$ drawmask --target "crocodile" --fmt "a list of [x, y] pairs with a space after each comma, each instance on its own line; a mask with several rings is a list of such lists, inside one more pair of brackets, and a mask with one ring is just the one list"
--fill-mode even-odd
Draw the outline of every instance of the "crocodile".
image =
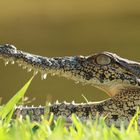
[[[103, 52], [94, 54], [87, 56], [75, 56], [53, 57], [45, 57], [29, 53], [19, 50], [13, 45], [6, 44], [4, 45], [0, 45], [0, 59], [3, 59], [6, 65], [9, 63], [14, 64], [15, 62], [24, 69], [27, 69], [28, 72], [33, 71], [33, 74], [41, 73], [41, 79], [46, 79], [48, 74], [62, 76], [73, 80], [78, 83], [89, 84], [100, 89], [104, 91], [109, 95], [108, 99], [98, 102], [76, 103], [74, 101], [70, 103], [63, 102], [61, 103], [57, 102], [50, 104], [47, 106], [40, 106], [36, 107], [32, 106], [31, 107], [19, 106], [15, 107], [14, 115], [13, 113], [14, 118], [20, 116], [24, 117], [30, 114], [30, 119], [34, 121], [38, 121], [42, 118], [40, 117], [45, 114], [45, 110], [49, 107], [48, 116], [52, 113], [54, 114], [54, 118], [56, 119], [60, 116], [64, 117], [67, 121], [71, 121], [71, 115], [74, 113], [80, 120], [85, 121], [89, 119], [96, 120], [97, 114], [100, 116], [105, 116], [105, 121], [108, 126], [113, 124], [117, 127], [121, 126], [122, 121], [126, 127], [140, 106], [140, 63], [126, 59], [122, 58], [114, 53], [107, 52]], [[140, 117], [138, 117], [138, 125], [140, 125]]]

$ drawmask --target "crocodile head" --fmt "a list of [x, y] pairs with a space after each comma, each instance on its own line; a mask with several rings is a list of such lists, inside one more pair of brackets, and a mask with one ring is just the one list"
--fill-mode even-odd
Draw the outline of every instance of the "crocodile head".
[[53, 75], [58, 75], [63, 76], [76, 81], [77, 82], [82, 82], [86, 84], [90, 84], [105, 91], [109, 96], [113, 96], [117, 94], [121, 90], [128, 88], [139, 88], [140, 82], [139, 84], [140, 72], [140, 64], [136, 62], [127, 60], [120, 57], [115, 54], [107, 52], [104, 52], [87, 56], [78, 56], [66, 57], [68, 56], [62, 57], [52, 57], [50, 58], [37, 55], [35, 55], [17, 50], [14, 46], [10, 45], [1, 45], [0, 48], [0, 58], [4, 59], [6, 64], [7, 64], [10, 59], [11, 63], [16, 61], [21, 67], [29, 69], [27, 70], [29, 71], [33, 70], [36, 74], [40, 70], [42, 79], [45, 79], [48, 73], [50, 73]]
[[138, 87], [139, 89], [140, 81], [139, 83], [140, 71], [140, 64], [136, 62], [125, 59], [122, 58], [113, 53], [107, 52], [101, 52], [103, 53], [94, 54], [83, 58], [83, 60], [81, 64], [82, 66], [82, 70], [80, 71], [84, 73], [79, 75], [83, 75], [83, 79], [85, 79], [86, 83], [90, 83], [94, 86], [105, 91], [109, 96], [113, 96], [120, 92], [122, 90], [133, 88], [137, 89]]

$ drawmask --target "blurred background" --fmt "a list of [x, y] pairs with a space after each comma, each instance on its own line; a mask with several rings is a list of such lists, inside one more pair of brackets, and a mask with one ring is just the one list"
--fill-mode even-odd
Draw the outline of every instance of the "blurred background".
[[[131, 1], [125, 0], [116, 0], [118, 1], [110, 0], [86, 0], [88, 1], [82, 0], [78, 1], [72, 0], [35, 0], [0, 0], [0, 44], [4, 44], [7, 43], [15, 45], [18, 49], [45, 56], [56, 56], [87, 55], [98, 52], [105, 51], [110, 51], [116, 53], [121, 56], [127, 58], [138, 61], [140, 60], [139, 50], [140, 52], [140, 0], [135, 0]], [[40, 75], [37, 75], [34, 79], [26, 95], [31, 99], [35, 97], [37, 99], [31, 103], [37, 105], [41, 104], [44, 105], [46, 100], [54, 101], [56, 100], [63, 101], [65, 100], [69, 102], [73, 100], [77, 102], [85, 102], [82, 94], [90, 101], [99, 101], [108, 98], [106, 93], [88, 85], [84, 86], [81, 84], [76, 84], [72, 81], [64, 78], [48, 76], [47, 80], [41, 80]], [[7, 102], [28, 80], [32, 75], [32, 73], [28, 73], [15, 65], [9, 65], [5, 67], [2, 61], [0, 61], [0, 97], [2, 97], [2, 103]]]

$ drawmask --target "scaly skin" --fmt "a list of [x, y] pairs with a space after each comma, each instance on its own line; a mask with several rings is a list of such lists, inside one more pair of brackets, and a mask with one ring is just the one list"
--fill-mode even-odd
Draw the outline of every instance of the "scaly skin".
[[[41, 115], [45, 114], [45, 110], [49, 107], [49, 114], [53, 113], [55, 118], [61, 115], [69, 121], [72, 113], [74, 113], [83, 121], [89, 118], [96, 119], [96, 114], [98, 113], [102, 116], [106, 116], [106, 122], [109, 127], [112, 123], [119, 127], [122, 120], [126, 127], [130, 120], [134, 115], [138, 107], [140, 107], [140, 80], [139, 82], [140, 74], [140, 63], [121, 58], [115, 54], [107, 52], [104, 52], [88, 56], [56, 57], [51, 57], [51, 58], [35, 55], [18, 50], [14, 46], [6, 44], [0, 46], [0, 58], [4, 59], [6, 65], [9, 61], [12, 63], [17, 62], [20, 67], [21, 65], [24, 69], [26, 68], [30, 71], [34, 70], [34, 75], [41, 71], [41, 78], [46, 79], [47, 74], [55, 75], [59, 75], [76, 81], [77, 82], [81, 82], [85, 84], [90, 84], [105, 91], [110, 97], [110, 98], [104, 101], [96, 103], [93, 102], [81, 104], [69, 103], [56, 103], [52, 104], [47, 107], [39, 106], [41, 107], [24, 107], [20, 106], [15, 108], [14, 117], [21, 115], [24, 117], [29, 114], [32, 120], [36, 120], [36, 121], [40, 120]], [[140, 119], [138, 122], [140, 126]]]

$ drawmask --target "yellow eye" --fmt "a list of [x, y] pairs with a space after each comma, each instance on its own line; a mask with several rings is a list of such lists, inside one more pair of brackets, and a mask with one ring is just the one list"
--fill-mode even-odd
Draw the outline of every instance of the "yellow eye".
[[111, 60], [111, 58], [109, 56], [102, 54], [98, 56], [97, 56], [96, 60], [97, 64], [104, 65], [110, 64]]

